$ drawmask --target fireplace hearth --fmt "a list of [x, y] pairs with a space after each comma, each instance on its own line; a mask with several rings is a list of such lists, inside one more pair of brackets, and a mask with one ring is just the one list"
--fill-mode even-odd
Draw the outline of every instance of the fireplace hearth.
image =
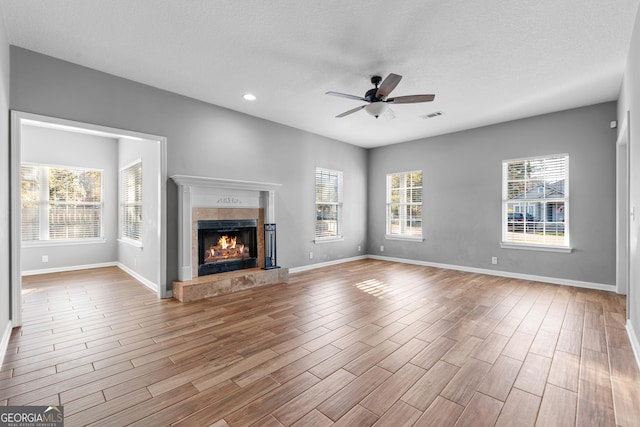
[[198, 251], [198, 276], [202, 276], [244, 269], [254, 268], [258, 267], [257, 220], [197, 220]]

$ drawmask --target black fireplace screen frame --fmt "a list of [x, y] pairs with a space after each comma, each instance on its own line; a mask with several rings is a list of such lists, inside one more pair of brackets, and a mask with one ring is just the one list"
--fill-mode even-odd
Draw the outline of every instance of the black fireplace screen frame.
[[[206, 275], [257, 267], [258, 265], [258, 247], [257, 234], [258, 220], [197, 220], [198, 244], [198, 276], [202, 276]], [[238, 232], [244, 229], [252, 229], [252, 233], [248, 233], [249, 241], [241, 242], [249, 248], [250, 253], [248, 257], [236, 259], [232, 259], [216, 262], [205, 262], [206, 242], [204, 236], [207, 233], [213, 233], [224, 234]]]

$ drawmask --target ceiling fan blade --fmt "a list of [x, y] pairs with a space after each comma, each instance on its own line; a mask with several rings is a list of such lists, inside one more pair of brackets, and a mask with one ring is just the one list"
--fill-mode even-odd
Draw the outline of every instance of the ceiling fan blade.
[[362, 106], [357, 107], [342, 113], [336, 116], [336, 118], [341, 118], [356, 112], [366, 107], [366, 105], [362, 105]]
[[417, 95], [401, 96], [387, 99], [386, 102], [389, 103], [399, 104], [406, 103], [414, 103], [429, 102], [434, 101], [435, 95], [431, 94], [427, 95]]
[[345, 98], [350, 99], [361, 101], [366, 101], [363, 97], [359, 96], [330, 91], [329, 91], [325, 93], [328, 95], [329, 95], [341, 97]]
[[376, 97], [382, 99], [386, 98], [393, 90], [398, 84], [402, 78], [402, 76], [396, 74], [390, 73], [382, 82], [378, 88], [376, 93]]

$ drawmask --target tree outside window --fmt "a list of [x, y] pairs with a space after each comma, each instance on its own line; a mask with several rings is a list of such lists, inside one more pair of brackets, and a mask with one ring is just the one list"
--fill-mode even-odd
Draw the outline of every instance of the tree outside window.
[[503, 162], [503, 242], [529, 245], [569, 247], [568, 200], [568, 155], [563, 154], [536, 158], [522, 159]]
[[63, 240], [93, 239], [102, 237], [102, 214], [103, 210], [102, 195], [102, 170], [27, 164], [21, 165], [22, 241]]

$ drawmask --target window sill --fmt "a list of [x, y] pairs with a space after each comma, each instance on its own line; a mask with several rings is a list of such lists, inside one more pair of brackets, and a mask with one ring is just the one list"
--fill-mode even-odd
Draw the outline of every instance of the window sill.
[[565, 253], [572, 253], [572, 247], [560, 246], [551, 246], [539, 245], [523, 244], [507, 242], [501, 242], [499, 247], [506, 249], [510, 249], [527, 250], [548, 252]]
[[126, 238], [121, 238], [116, 240], [120, 243], [121, 243], [134, 247], [142, 249], [144, 247], [143, 246], [142, 242], [139, 241]]
[[107, 240], [103, 238], [98, 238], [96, 239], [83, 239], [61, 240], [46, 240], [30, 241], [22, 242], [22, 247], [25, 248], [45, 247], [62, 246], [72, 246], [81, 245], [98, 244], [102, 244], [107, 242]]
[[335, 242], [344, 241], [344, 237], [342, 236], [335, 236], [333, 237], [316, 238], [312, 241], [316, 244], [327, 243]]
[[424, 242], [425, 239], [422, 237], [403, 236], [393, 235], [388, 235], [388, 234], [384, 236], [386, 240], [410, 241], [413, 242]]

